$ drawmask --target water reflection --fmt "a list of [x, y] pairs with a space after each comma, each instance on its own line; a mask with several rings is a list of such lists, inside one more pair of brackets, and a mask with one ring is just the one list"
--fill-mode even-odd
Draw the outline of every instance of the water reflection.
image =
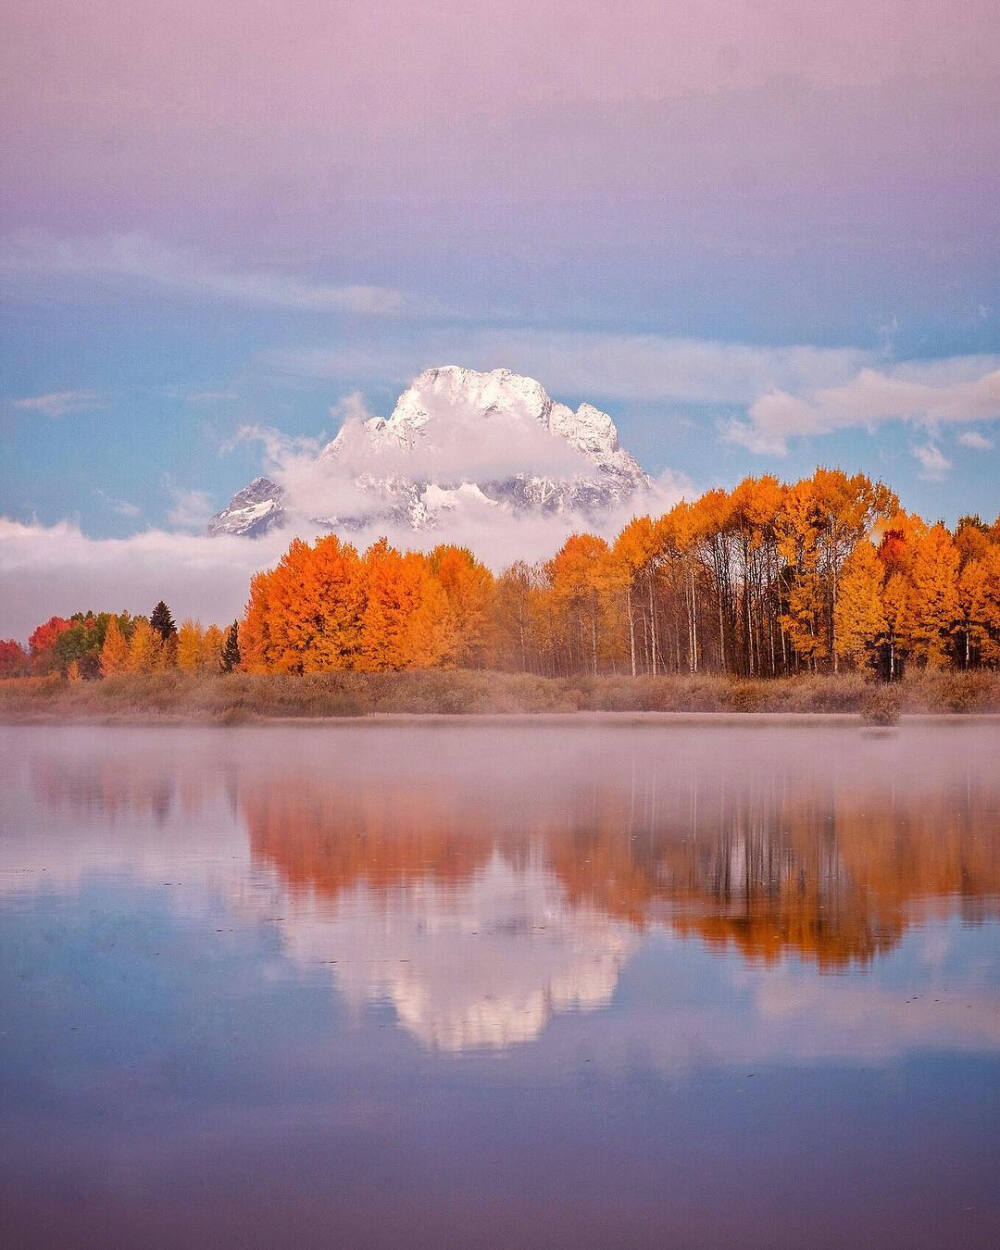
[[[177, 890], [217, 892], [242, 919], [265, 919], [279, 929], [286, 955], [304, 966], [322, 965], [355, 1013], [370, 1003], [389, 1002], [400, 1025], [424, 1045], [446, 1051], [505, 1047], [535, 1039], [555, 1013], [594, 1011], [611, 1003], [623, 967], [649, 935], [738, 951], [749, 963], [782, 970], [755, 983], [755, 1014], [786, 1035], [791, 1018], [861, 1051], [878, 1051], [878, 1028], [914, 1038], [967, 1035], [971, 1044], [994, 1044], [999, 1032], [994, 1001], [975, 990], [958, 1023], [945, 1012], [908, 1011], [904, 1031], [869, 983], [846, 985], [822, 1027], [815, 1013], [832, 1000], [783, 961], [790, 955], [826, 971], [870, 967], [931, 916], [974, 924], [997, 918], [1000, 893], [1000, 780], [993, 765], [998, 731], [988, 727], [871, 734], [846, 730], [679, 730], [582, 726], [576, 729], [377, 728], [289, 731], [59, 731], [18, 736], [7, 756], [16, 766], [0, 862], [5, 889], [72, 888], [99, 870], [130, 873]], [[862, 1014], [861, 1030], [837, 1026]]]
[[519, 757], [450, 772], [442, 761], [432, 779], [391, 764], [380, 774], [365, 766], [248, 779], [238, 792], [254, 855], [274, 865], [287, 883], [332, 899], [361, 882], [378, 893], [424, 878], [443, 884], [467, 881], [498, 851], [515, 870], [536, 861], [556, 875], [569, 905], [583, 904], [642, 927], [656, 914], [678, 929], [771, 962], [787, 949], [829, 968], [870, 960], [894, 946], [927, 900], [946, 899], [969, 920], [996, 915], [1000, 868], [997, 779], [980, 744], [941, 739], [928, 757], [919, 740], [836, 734], [812, 742], [808, 733], [776, 742], [748, 731], [741, 740], [721, 739], [718, 753], [668, 735], [657, 742], [636, 741], [631, 760], [616, 752], [582, 768], [572, 754], [554, 754], [539, 777], [537, 761]]
[[580, 722], [567, 726], [193, 730], [0, 729], [0, 999], [0, 1237], [12, 1245], [425, 1246], [892, 1246], [993, 1245], [998, 1211], [994, 1171], [1000, 1050], [1000, 732], [989, 725], [899, 731], [615, 728]]

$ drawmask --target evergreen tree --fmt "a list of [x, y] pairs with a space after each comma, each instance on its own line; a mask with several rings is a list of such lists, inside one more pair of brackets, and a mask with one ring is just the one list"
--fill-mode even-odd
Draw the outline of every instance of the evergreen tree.
[[171, 613], [165, 602], [160, 600], [154, 608], [149, 621], [150, 625], [160, 636], [165, 643], [178, 632]]
[[241, 662], [241, 656], [239, 642], [239, 621], [234, 621], [228, 632], [222, 652], [222, 668], [224, 672], [231, 672], [239, 669]]

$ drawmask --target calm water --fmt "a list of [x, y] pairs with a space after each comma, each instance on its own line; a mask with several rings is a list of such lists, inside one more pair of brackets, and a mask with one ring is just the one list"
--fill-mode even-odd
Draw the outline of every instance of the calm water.
[[579, 721], [572, 727], [384, 726], [218, 730], [0, 729], [0, 1240], [5, 1246], [176, 1247], [972, 1247], [997, 1245], [1000, 1218], [1000, 729], [968, 726], [876, 732], [850, 729], [608, 727]]

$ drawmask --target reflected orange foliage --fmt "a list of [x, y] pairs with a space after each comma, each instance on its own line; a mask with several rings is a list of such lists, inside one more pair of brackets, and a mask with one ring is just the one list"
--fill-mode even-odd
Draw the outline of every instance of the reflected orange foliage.
[[561, 880], [570, 905], [591, 905], [641, 926], [657, 914], [679, 933], [737, 949], [750, 959], [772, 961], [791, 951], [827, 969], [867, 961], [896, 945], [922, 906], [959, 897], [971, 912], [996, 914], [1000, 883], [1000, 842], [980, 835], [991, 819], [993, 798], [980, 789], [961, 794], [895, 794], [887, 807], [885, 789], [844, 785], [816, 797], [813, 778], [750, 781], [734, 793], [705, 774], [656, 784], [640, 778], [630, 791], [601, 785], [537, 795], [517, 821], [471, 791], [451, 790], [447, 799], [423, 785], [402, 781], [379, 791], [302, 777], [275, 785], [242, 787], [240, 799], [255, 855], [272, 864], [289, 883], [335, 897], [363, 883], [377, 891], [426, 878], [452, 883], [469, 879], [496, 850], [515, 863], [536, 855]]

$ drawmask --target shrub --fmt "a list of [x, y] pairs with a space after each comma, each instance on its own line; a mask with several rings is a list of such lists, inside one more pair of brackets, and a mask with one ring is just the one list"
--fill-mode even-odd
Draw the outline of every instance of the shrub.
[[901, 698], [897, 688], [881, 684], [869, 687], [862, 699], [861, 715], [865, 724], [880, 726], [896, 725], [899, 721], [901, 708]]

